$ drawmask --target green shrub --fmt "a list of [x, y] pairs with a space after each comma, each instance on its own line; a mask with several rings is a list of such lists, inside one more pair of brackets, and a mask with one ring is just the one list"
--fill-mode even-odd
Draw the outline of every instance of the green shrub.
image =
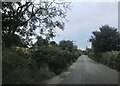
[[47, 45], [45, 46], [35, 47], [28, 49], [30, 48], [25, 49], [21, 47], [17, 48], [7, 48], [3, 47], [2, 58], [3, 56], [3, 84], [16, 84], [18, 83], [23, 84], [27, 84], [42, 83], [43, 81], [52, 77], [56, 74], [56, 75], [59, 74], [64, 71], [77, 59], [80, 54], [80, 52], [78, 51], [71, 52], [68, 50], [63, 50], [58, 46], [51, 45]]
[[2, 73], [3, 71], [3, 80], [2, 78], [3, 82], [1, 83], [6, 84], [29, 84], [40, 83], [46, 79], [47, 79], [54, 76], [55, 75], [51, 72], [47, 70], [42, 70], [37, 66], [36, 62], [32, 59], [30, 55], [26, 54], [20, 49], [17, 50], [12, 48], [11, 49], [7, 48], [3, 48], [2, 56], [3, 58], [2, 60], [4, 61], [2, 62], [3, 66], [2, 69], [3, 67]]
[[[31, 62], [29, 58], [20, 50], [17, 51], [11, 48], [12, 49], [4, 48], [3, 47], [2, 56], [3, 63], [2, 61], [3, 67], [3, 83], [27, 83], [27, 79], [30, 78], [29, 74], [29, 72], [30, 74], [29, 69], [27, 65], [31, 64]], [[32, 82], [32, 79], [28, 80], [31, 82]]]
[[120, 51], [110, 51], [112, 52], [107, 52], [102, 54], [101, 62], [109, 66], [114, 69], [119, 70], [120, 70]]
[[112, 52], [107, 52], [95, 54], [88, 54], [89, 57], [94, 60], [101, 63], [106, 65], [116, 70], [120, 71], [120, 51], [110, 51]]
[[44, 46], [40, 47], [32, 52], [32, 59], [34, 59], [37, 63], [39, 68], [43, 63], [46, 63], [48, 66], [50, 71], [54, 72], [55, 74], [59, 74], [63, 71], [66, 70], [66, 69], [69, 65], [75, 61], [76, 58], [77, 60], [78, 55], [79, 54], [75, 53], [74, 54], [67, 50], [61, 50], [59, 47], [55, 46]]

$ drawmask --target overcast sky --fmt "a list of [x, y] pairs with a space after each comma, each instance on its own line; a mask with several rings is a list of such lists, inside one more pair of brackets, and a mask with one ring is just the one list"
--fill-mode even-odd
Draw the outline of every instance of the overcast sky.
[[57, 34], [59, 35], [54, 38], [54, 39], [57, 43], [61, 40], [65, 39], [66, 40], [71, 40], [75, 41], [75, 43], [79, 48], [83, 50], [87, 47], [91, 47], [90, 43], [88, 41], [91, 35], [92, 35], [92, 31], [98, 30], [100, 26], [105, 24], [109, 24], [109, 25], [117, 28], [118, 26], [118, 3], [116, 2], [72, 2], [71, 7], [71, 12], [70, 10], [67, 14], [67, 19], [70, 21], [65, 23], [65, 30], [63, 31], [57, 29]]

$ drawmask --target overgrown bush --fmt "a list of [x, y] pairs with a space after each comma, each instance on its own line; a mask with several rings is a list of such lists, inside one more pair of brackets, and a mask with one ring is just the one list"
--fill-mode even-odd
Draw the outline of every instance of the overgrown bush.
[[[15, 47], [11, 48], [7, 48], [3, 47], [3, 53], [2, 51], [3, 61], [3, 84], [16, 84], [18, 83], [23, 84], [27, 84], [42, 83], [47, 79], [52, 78], [55, 74], [57, 75], [64, 71], [79, 57], [80, 53], [80, 51], [76, 49], [78, 48], [74, 46], [73, 50], [63, 49], [62, 49], [56, 44], [52, 42], [53, 43], [48, 43], [45, 45], [41, 44], [43, 45], [38, 46], [38, 44], [30, 48]], [[41, 43], [40, 41], [39, 43]]]
[[117, 70], [120, 71], [120, 51], [110, 51], [112, 52], [107, 52], [102, 54], [101, 62], [104, 64], [106, 64], [106, 65], [111, 67], [112, 68]]
[[36, 62], [29, 56], [31, 55], [26, 54], [21, 50], [23, 49], [16, 49], [18, 50], [11, 48], [3, 48], [2, 51], [2, 71], [3, 77], [2, 81], [4, 81], [1, 83], [6, 84], [29, 84], [40, 83], [46, 79], [47, 79], [53, 76], [53, 73], [48, 71], [49, 70], [40, 70], [37, 66]]
[[108, 66], [116, 70], [120, 71], [120, 51], [110, 51], [112, 52], [107, 52], [95, 54], [92, 54], [88, 53], [88, 56], [92, 59], [103, 64]]
[[48, 65], [49, 70], [55, 73], [55, 74], [59, 74], [66, 69], [69, 65], [75, 61], [76, 58], [77, 60], [78, 54], [76, 53], [74, 54], [69, 51], [65, 50], [61, 50], [59, 47], [53, 46], [41, 46], [43, 47], [39, 47], [36, 51], [35, 49], [32, 53], [32, 59], [34, 59], [37, 63], [39, 67], [44, 63]]

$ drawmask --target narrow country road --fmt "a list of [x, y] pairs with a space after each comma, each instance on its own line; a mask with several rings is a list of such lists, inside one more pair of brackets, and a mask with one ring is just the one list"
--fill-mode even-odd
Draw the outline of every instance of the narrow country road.
[[61, 74], [61, 75], [54, 78], [50, 80], [48, 84], [118, 84], [118, 72], [108, 67], [98, 63], [92, 60], [85, 55], [81, 55], [83, 56], [80, 56], [76, 62], [70, 67], [68, 71]]

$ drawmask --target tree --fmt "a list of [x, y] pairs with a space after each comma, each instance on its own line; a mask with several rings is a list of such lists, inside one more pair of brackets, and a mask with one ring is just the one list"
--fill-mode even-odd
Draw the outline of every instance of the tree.
[[66, 50], [71, 52], [74, 53], [78, 51], [78, 49], [76, 45], [74, 45], [73, 41], [67, 40], [63, 40], [59, 42], [59, 46], [62, 50]]
[[39, 37], [38, 35], [37, 40], [34, 45], [36, 48], [40, 48], [39, 47], [48, 45], [48, 40], [44, 39], [40, 36]]
[[117, 30], [116, 28], [112, 27], [109, 26], [109, 25], [105, 25], [99, 28], [100, 31], [94, 31], [93, 33], [93, 37], [92, 35], [90, 40], [89, 40], [92, 44], [92, 46], [94, 50], [95, 53], [103, 52], [115, 50], [120, 50], [120, 34]]
[[48, 44], [54, 46], [58, 46], [58, 44], [54, 41], [52, 41]]
[[60, 41], [59, 45], [62, 50], [67, 50], [71, 52], [72, 52], [74, 47], [73, 43], [74, 42], [69, 40], [65, 41], [67, 40], [63, 40], [61, 41]]
[[[51, 1], [42, 0], [38, 3], [34, 2], [2, 2], [2, 29], [3, 43], [7, 46], [11, 46], [17, 43], [14, 42], [17, 40], [21, 40], [22, 43], [27, 43], [27, 46], [32, 39], [30, 39], [31, 36], [45, 35], [47, 39], [53, 38], [55, 36], [55, 32], [54, 30], [55, 28], [59, 28], [63, 30], [64, 28], [64, 20], [62, 20], [66, 18], [66, 13], [70, 3], [69, 2], [65, 2], [59, 1], [61, 2], [56, 2], [55, 0]], [[13, 36], [15, 35], [20, 37], [17, 39], [15, 39]], [[24, 40], [26, 42], [23, 42], [23, 38]], [[37, 33], [34, 32], [38, 31], [37, 32]]]

